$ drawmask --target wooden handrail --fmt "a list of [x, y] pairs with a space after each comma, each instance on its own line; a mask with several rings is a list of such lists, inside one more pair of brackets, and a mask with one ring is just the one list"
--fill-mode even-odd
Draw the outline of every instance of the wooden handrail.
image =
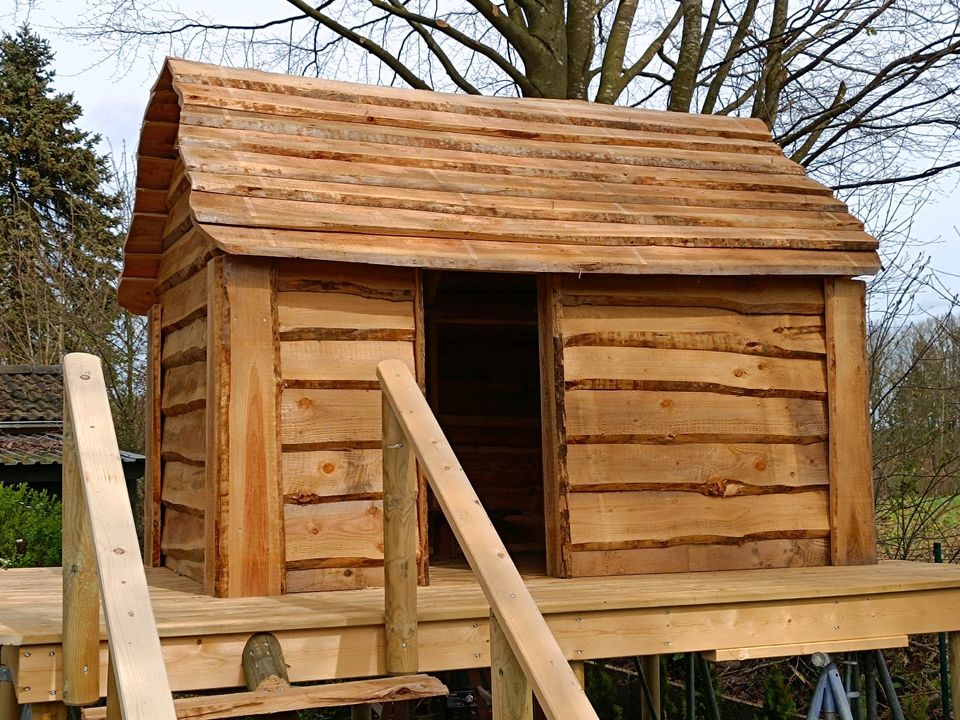
[[[380, 362], [377, 372], [383, 392], [384, 456], [385, 585], [388, 672], [391, 655], [400, 654], [389, 646], [409, 636], [409, 627], [416, 628], [415, 547], [408, 541], [404, 551], [387, 547], [406, 526], [409, 538], [414, 536], [416, 525], [409, 517], [409, 497], [414, 453], [491, 607], [491, 632], [494, 649], [502, 645], [497, 634], [501, 634], [549, 720], [597, 720], [596, 714], [556, 640], [533, 599], [407, 366], [397, 359]], [[530, 716], [527, 708], [512, 708], [511, 713], [517, 717]], [[517, 693], [494, 693], [494, 697], [517, 697]], [[494, 706], [495, 718], [508, 715]], [[410, 584], [415, 588], [410, 608]], [[413, 568], [413, 572], [399, 572], [403, 568]], [[395, 511], [404, 507], [405, 517]], [[495, 687], [498, 673], [493, 671]]]
[[63, 606], [64, 702], [69, 705], [90, 705], [100, 698], [100, 663], [99, 606], [102, 600], [109, 652], [108, 717], [121, 717], [127, 720], [172, 720], [176, 718], [128, 496], [100, 360], [94, 355], [75, 353], [64, 356], [63, 555]]

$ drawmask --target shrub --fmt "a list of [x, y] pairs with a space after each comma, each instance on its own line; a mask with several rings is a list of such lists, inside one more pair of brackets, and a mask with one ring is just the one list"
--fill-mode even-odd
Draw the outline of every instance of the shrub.
[[0, 568], [19, 567], [40, 567], [59, 566], [61, 562], [61, 539], [62, 517], [61, 503], [45, 491], [32, 490], [24, 483], [14, 486], [0, 484]]
[[780, 670], [776, 670], [768, 676], [764, 689], [764, 700], [763, 705], [757, 716], [757, 720], [791, 720], [798, 716], [797, 708], [790, 691], [789, 687]]

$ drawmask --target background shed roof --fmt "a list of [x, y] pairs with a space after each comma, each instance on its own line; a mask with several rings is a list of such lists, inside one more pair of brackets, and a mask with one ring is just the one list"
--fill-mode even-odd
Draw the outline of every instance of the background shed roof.
[[[151, 96], [141, 136], [134, 222], [127, 243], [121, 301], [139, 311], [149, 305], [163, 247], [188, 235], [227, 253], [479, 270], [718, 274], [864, 274], [877, 270], [876, 242], [833, 194], [783, 155], [760, 120], [632, 109], [574, 101], [481, 97], [359, 85], [235, 69], [169, 59]], [[179, 172], [175, 204], [168, 213], [170, 183]]]

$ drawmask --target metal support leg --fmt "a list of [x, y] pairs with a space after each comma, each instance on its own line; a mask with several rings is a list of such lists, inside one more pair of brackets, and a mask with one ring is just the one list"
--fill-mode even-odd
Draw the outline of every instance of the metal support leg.
[[864, 675], [864, 687], [866, 699], [866, 706], [867, 720], [878, 720], [877, 677], [877, 672], [875, 659], [872, 652], [862, 652], [861, 656]]
[[699, 652], [697, 655], [703, 680], [703, 693], [708, 714], [709, 720], [721, 720], [720, 716], [720, 712], [716, 695], [714, 691], [709, 663]]
[[878, 650], [874, 651], [876, 663], [879, 673], [880, 678], [888, 704], [890, 705], [892, 717], [896, 720], [904, 720], [904, 716], [903, 711], [896, 693], [894, 685], [885, 661], [881, 652]]

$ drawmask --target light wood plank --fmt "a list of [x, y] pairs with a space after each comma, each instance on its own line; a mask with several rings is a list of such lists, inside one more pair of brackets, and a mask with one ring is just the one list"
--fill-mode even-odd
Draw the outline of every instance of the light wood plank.
[[454, 239], [607, 246], [653, 246], [868, 251], [876, 249], [876, 242], [860, 230], [756, 228], [612, 223], [461, 216], [453, 224], [448, 214], [419, 210], [394, 209], [389, 213], [359, 213], [353, 208], [333, 203], [309, 202], [233, 196], [196, 192], [192, 196], [192, 208], [199, 223], [206, 224], [308, 231]]
[[206, 317], [202, 317], [183, 327], [170, 333], [163, 339], [161, 361], [164, 368], [171, 367], [205, 360], [206, 354], [207, 330]]
[[204, 311], [207, 303], [207, 277], [205, 272], [199, 271], [184, 281], [168, 290], [161, 296], [160, 301], [163, 308], [162, 325], [164, 329], [174, 327], [179, 328], [186, 324], [186, 321], [196, 318]]
[[896, 648], [906, 648], [909, 644], [909, 637], [902, 635], [818, 643], [777, 644], [773, 645], [719, 649], [702, 653], [705, 659], [713, 662], [740, 661], [752, 659], [811, 655], [815, 653], [835, 653]]
[[206, 456], [206, 442], [204, 430], [206, 418], [206, 411], [201, 408], [186, 413], [163, 418], [161, 449], [161, 455], [164, 461], [185, 461], [196, 464], [204, 463]]
[[568, 394], [566, 401], [567, 431], [570, 442], [592, 441], [605, 442], [714, 442], [718, 440], [730, 442], [807, 442], [822, 440], [827, 437], [827, 420], [824, 402], [817, 400], [726, 396], [700, 392], [594, 391], [581, 391]]
[[206, 393], [206, 367], [204, 361], [192, 363], [171, 368], [164, 373], [161, 397], [161, 410], [165, 415], [178, 414], [195, 410], [205, 407]]
[[280, 344], [282, 374], [285, 381], [344, 381], [355, 380], [375, 382], [377, 363], [387, 359], [397, 359], [403, 361], [412, 369], [414, 365], [413, 346], [410, 342], [368, 341], [287, 341]]
[[566, 347], [564, 351], [564, 376], [568, 389], [615, 389], [703, 391], [764, 397], [813, 397], [823, 399], [826, 395], [826, 369], [823, 360], [771, 358], [725, 352], [624, 347]]
[[572, 544], [581, 549], [627, 549], [633, 547], [662, 547], [681, 544], [735, 544], [749, 539], [806, 537], [827, 537], [830, 529], [828, 517], [828, 492], [824, 490], [817, 492], [720, 498], [691, 493], [660, 492], [654, 498], [627, 492], [601, 493], [573, 493], [569, 499]]
[[105, 386], [99, 359], [93, 356], [76, 353], [64, 357], [64, 396], [68, 412], [64, 419], [72, 428], [93, 542], [105, 619], [112, 645], [120, 702], [126, 716], [175, 717], [170, 692], [131, 513]]
[[772, 228], [861, 229], [862, 223], [846, 212], [817, 212], [809, 210], [782, 210], [774, 213], [769, 210], [690, 207], [664, 204], [534, 198], [464, 193], [448, 190], [379, 187], [320, 180], [294, 179], [259, 176], [254, 186], [248, 174], [211, 173], [202, 170], [191, 174], [194, 189], [201, 192], [279, 200], [331, 203], [380, 210], [420, 210], [449, 214], [452, 222], [464, 216], [508, 218], [527, 220], [541, 218], [579, 222], [624, 223], [657, 225]]
[[[705, 307], [684, 307], [575, 305], [567, 307], [564, 314], [565, 345], [570, 346], [647, 347], [682, 350], [709, 350], [779, 357], [813, 357], [825, 355], [826, 350], [822, 317], [808, 315], [747, 315], [732, 309]], [[664, 304], [680, 302], [665, 299]], [[743, 308], [747, 304], [737, 302]]]
[[825, 283], [829, 423], [830, 427], [829, 452], [831, 487], [831, 553], [833, 565], [873, 564], [877, 559], [872, 470], [871, 429], [869, 414], [869, 391], [866, 351], [865, 283], [853, 280], [829, 280]]
[[455, 239], [325, 232], [307, 232], [204, 224], [201, 229], [220, 250], [228, 253], [410, 267], [506, 272], [567, 273], [578, 275], [595, 274], [656, 275], [670, 274], [694, 276], [715, 275], [737, 276], [752, 275], [777, 276], [874, 274], [879, 267], [879, 257], [875, 251], [841, 253], [832, 251], [646, 246], [610, 246]]
[[162, 498], [164, 505], [180, 510], [192, 510], [197, 514], [201, 514], [205, 511], [206, 479], [205, 468], [201, 465], [193, 465], [174, 461], [170, 461], [164, 464], [164, 472]]
[[282, 393], [281, 418], [281, 435], [283, 443], [295, 445], [326, 443], [351, 443], [376, 440], [379, 444], [380, 422], [380, 390], [324, 389], [318, 390], [285, 388]]
[[785, 492], [814, 487], [826, 488], [829, 482], [826, 444], [760, 444], [705, 443], [685, 445], [614, 445], [604, 444], [572, 445], [567, 448], [567, 461], [571, 491], [631, 490], [658, 492], [664, 490], [696, 492], [707, 495], [726, 496]]
[[282, 456], [283, 493], [285, 501], [306, 504], [314, 500], [349, 495], [376, 493], [382, 491], [381, 468], [381, 449], [365, 449], [361, 450], [340, 450], [301, 452], [284, 452]]
[[[643, 282], [627, 277], [604, 278], [590, 275], [562, 277], [562, 293], [564, 306], [584, 306], [685, 307], [722, 309], [744, 314], [762, 314], [781, 315], [788, 314], [821, 316], [824, 308], [823, 288], [819, 279], [803, 277], [785, 279], [765, 277], [715, 278], [705, 282], [703, 278], [681, 277], [660, 278], [651, 282]], [[588, 314], [595, 310], [583, 310]]]
[[382, 500], [361, 500], [307, 505], [286, 505], [284, 509], [287, 563], [295, 564], [320, 559], [344, 559], [341, 565], [350, 566], [349, 560], [383, 560], [383, 519]]
[[382, 588], [384, 584], [384, 567], [356, 567], [352, 568], [314, 568], [303, 570], [287, 570], [287, 593], [309, 593], [335, 591], [360, 590], [366, 588]]
[[[234, 693], [224, 695], [177, 699], [175, 705], [177, 716], [180, 720], [232, 718], [241, 712], [245, 717], [318, 708], [356, 707], [360, 704], [386, 703], [447, 695], [447, 688], [435, 678], [424, 675], [409, 675], [392, 678], [381, 678], [307, 687], [292, 687], [277, 691], [258, 691]], [[104, 720], [107, 716], [105, 709], [93, 708], [82, 712], [83, 720]]]
[[753, 569], [794, 568], [819, 567], [829, 564], [829, 538], [818, 539], [758, 539], [742, 544], [691, 544], [663, 547], [610, 550], [580, 550], [572, 553], [571, 568], [573, 577], [591, 577], [653, 574], [720, 571], [727, 572]]
[[280, 292], [277, 299], [281, 333], [304, 328], [397, 329], [413, 330], [413, 306], [411, 300], [368, 298], [342, 293]]

